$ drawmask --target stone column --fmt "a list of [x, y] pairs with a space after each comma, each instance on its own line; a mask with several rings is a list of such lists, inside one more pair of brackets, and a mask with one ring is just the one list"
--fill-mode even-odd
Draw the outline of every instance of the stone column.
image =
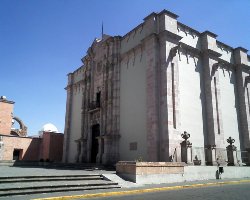
[[98, 142], [98, 153], [96, 159], [96, 163], [102, 163], [103, 148], [103, 144], [102, 140], [103, 140], [101, 136], [99, 136], [98, 138], [97, 136]]
[[68, 161], [69, 146], [70, 142], [71, 128], [71, 124], [72, 106], [73, 90], [72, 86], [74, 78], [72, 73], [68, 74], [68, 85], [65, 89], [67, 90], [67, 95], [66, 110], [65, 123], [64, 138], [63, 153], [63, 157], [62, 161], [65, 163], [69, 162]]
[[82, 163], [89, 161], [87, 159], [87, 139], [83, 139], [83, 137], [80, 142], [81, 142], [81, 147], [80, 160], [78, 160]]
[[88, 114], [88, 78], [87, 73], [88, 59], [86, 55], [84, 62], [85, 68], [83, 75], [82, 86], [83, 93], [82, 91], [82, 98], [81, 117], [81, 139], [80, 137], [81, 150], [80, 155], [79, 162], [84, 163], [82, 162], [87, 162], [87, 154], [86, 156], [87, 150], [87, 139], [86, 141], [87, 135], [87, 131], [88, 122], [87, 124]]
[[249, 167], [250, 163], [249, 160], [250, 162], [250, 148], [247, 148], [246, 151], [246, 155], [248, 162], [246, 163]]
[[[249, 99], [250, 99], [249, 93], [250, 91], [249, 89], [250, 77], [247, 54], [247, 50], [241, 47], [237, 47], [239, 48], [234, 49], [234, 60], [236, 67], [236, 85], [238, 101], [239, 114], [240, 136], [241, 151], [243, 151], [247, 152], [247, 149], [250, 149], [250, 103]], [[242, 162], [248, 164], [250, 164], [250, 155], [246, 155], [242, 154], [242, 158], [243, 158]]]
[[75, 162], [78, 163], [80, 162], [81, 146], [81, 141], [79, 140], [75, 140], [77, 148], [77, 152], [75, 156]]
[[147, 107], [147, 156], [147, 160], [153, 162], [159, 161], [159, 154], [160, 144], [159, 133], [160, 135], [159, 126], [159, 111], [157, 105], [158, 105], [157, 101], [158, 93], [156, 70], [157, 70], [156, 61], [157, 57], [155, 51], [157, 44], [157, 40], [156, 35], [152, 35], [146, 39], [145, 42], [145, 51], [147, 55], [147, 59], [146, 63], [147, 63], [146, 69], [147, 83], [146, 89], [147, 91], [147, 101], [146, 99]]
[[192, 150], [192, 143], [188, 143], [190, 144], [187, 144], [186, 149], [187, 147], [187, 164], [192, 165], [193, 165]]
[[[147, 31], [148, 35], [142, 42], [144, 43], [147, 60], [146, 72], [147, 78], [147, 141], [148, 161], [170, 161], [174, 156], [174, 154], [179, 154], [176, 151], [179, 145], [180, 141], [174, 140], [177, 138], [176, 133], [173, 128], [178, 120], [177, 96], [178, 92], [178, 78], [177, 74], [178, 70], [178, 63], [175, 57], [175, 51], [174, 51], [182, 37], [177, 35], [177, 18], [178, 16], [165, 10], [157, 15], [154, 13], [145, 18], [145, 28]], [[176, 86], [174, 93], [172, 85]], [[175, 141], [171, 145], [169, 141]]]
[[[203, 32], [201, 37], [202, 43], [202, 56], [203, 72], [204, 90], [205, 98], [206, 120], [206, 126], [207, 128], [204, 139], [205, 146], [216, 146], [216, 148], [223, 148], [224, 138], [223, 129], [221, 120], [222, 118], [220, 107], [220, 95], [218, 86], [219, 82], [217, 75], [218, 59], [221, 55], [217, 50], [216, 37], [218, 36], [208, 31]], [[207, 148], [207, 154], [206, 158], [210, 160], [206, 160], [209, 165], [215, 165], [214, 159], [212, 159], [212, 155], [214, 155], [214, 148]]]
[[206, 152], [206, 165], [217, 165], [216, 158], [216, 145], [207, 145], [205, 146]]
[[104, 135], [106, 136], [102, 136], [104, 140], [104, 152], [102, 158], [102, 164], [107, 165], [112, 165], [116, 163], [119, 159], [119, 148], [118, 143], [120, 136], [118, 135]]
[[180, 161], [181, 157], [181, 151], [178, 151], [180, 146], [181, 139], [180, 124], [179, 81], [179, 63], [177, 54], [179, 46], [179, 42], [183, 38], [177, 34], [177, 20], [178, 16], [174, 14], [167, 11], [163, 11], [163, 12], [159, 14], [159, 21], [160, 25], [159, 30], [160, 30], [159, 35], [160, 51], [159, 56], [160, 58], [158, 62], [160, 63], [158, 76], [157, 80], [160, 80], [158, 88], [160, 88], [158, 104], [159, 104], [160, 121], [159, 125], [160, 133], [160, 142], [161, 146], [160, 153], [160, 161], [169, 161], [174, 156], [176, 157], [175, 160]]

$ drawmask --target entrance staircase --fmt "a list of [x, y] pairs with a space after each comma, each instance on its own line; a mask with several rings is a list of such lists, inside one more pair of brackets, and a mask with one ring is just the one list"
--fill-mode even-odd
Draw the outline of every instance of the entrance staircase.
[[36, 194], [43, 193], [62, 192], [79, 191], [88, 190], [107, 189], [120, 188], [117, 183], [110, 181], [106, 180], [99, 174], [89, 174], [85, 175], [68, 175], [34, 176], [22, 176], [4, 177], [0, 177], [0, 197], [9, 196], [19, 195]]

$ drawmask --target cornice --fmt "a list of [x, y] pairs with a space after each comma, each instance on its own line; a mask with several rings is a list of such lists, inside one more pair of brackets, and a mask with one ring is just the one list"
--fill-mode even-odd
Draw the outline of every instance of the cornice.
[[228, 66], [233, 67], [236, 65], [233, 63], [231, 63], [227, 61], [220, 58], [218, 58], [218, 64], [221, 66], [227, 65]]
[[194, 54], [198, 56], [201, 54], [201, 51], [198, 49], [189, 45], [182, 42], [179, 43], [179, 48], [185, 49], [185, 50]]
[[218, 35], [214, 33], [207, 30], [201, 33], [202, 37], [204, 35], [208, 35], [214, 38], [216, 38]]
[[209, 49], [204, 49], [206, 50], [202, 50], [201, 53], [210, 55], [211, 56], [216, 57], [218, 59], [221, 55], [222, 57], [222, 54], [213, 50]]
[[[177, 25], [178, 25], [182, 28], [188, 29], [189, 30], [197, 34], [198, 35], [202, 34], [198, 31], [182, 23], [178, 21], [177, 20]], [[178, 29], [178, 26], [177, 27]]]
[[167, 40], [171, 38], [172, 39], [176, 40], [176, 42], [179, 42], [183, 37], [178, 35], [178, 34], [171, 32], [167, 30], [164, 30], [158, 34], [160, 38], [161, 37], [166, 36], [166, 38]]
[[154, 12], [153, 12], [151, 13], [144, 18], [143, 20], [146, 21], [148, 19], [152, 17], [154, 17], [158, 14]]
[[63, 89], [67, 90], [70, 89], [75, 86], [79, 84], [84, 84], [84, 79], [81, 80], [71, 84], [69, 84]]
[[125, 52], [121, 54], [120, 59], [121, 57], [121, 60], [133, 53], [134, 54], [140, 49], [142, 52], [143, 45], [144, 44], [140, 43], [138, 44], [132, 48]]
[[[235, 49], [234, 48], [220, 41], [216, 40], [217, 46], [219, 45], [224, 46], [229, 49], [231, 50]], [[219, 48], [219, 47], [218, 46], [218, 48]]]
[[158, 38], [158, 34], [155, 32], [153, 32], [143, 38], [141, 41], [141, 43], [146, 43], [144, 42], [150, 39], [153, 38], [157, 39]]
[[179, 16], [174, 13], [169, 11], [165, 9], [161, 11], [158, 15], [166, 14], [171, 17], [175, 19], [177, 19]]
[[99, 137], [102, 137], [100, 138], [113, 139], [120, 139], [121, 136], [118, 134], [107, 134], [109, 135], [105, 134]]
[[6, 99], [0, 99], [0, 102], [12, 104], [16, 103], [14, 101], [10, 101]]
[[144, 22], [140, 24], [134, 28], [130, 31], [125, 34], [124, 36], [120, 36], [120, 40], [123, 40], [133, 32], [137, 30], [138, 29], [140, 29], [138, 28], [142, 26], [143, 29], [144, 23]]
[[248, 52], [248, 50], [242, 47], [238, 47], [233, 50], [238, 50], [242, 51], [246, 53]]

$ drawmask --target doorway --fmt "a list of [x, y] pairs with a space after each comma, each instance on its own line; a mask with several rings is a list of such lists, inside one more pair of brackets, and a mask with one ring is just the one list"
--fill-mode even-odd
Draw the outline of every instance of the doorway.
[[92, 127], [92, 140], [91, 155], [91, 163], [96, 163], [96, 159], [98, 152], [99, 147], [98, 140], [96, 137], [100, 136], [100, 125], [98, 124], [94, 125]]
[[13, 154], [13, 160], [21, 160], [22, 156], [22, 149], [14, 149]]

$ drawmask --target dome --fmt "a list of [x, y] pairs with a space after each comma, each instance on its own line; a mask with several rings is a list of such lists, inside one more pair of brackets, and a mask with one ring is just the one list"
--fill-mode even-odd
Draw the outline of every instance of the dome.
[[58, 130], [55, 125], [51, 124], [52, 123], [48, 123], [44, 125], [41, 131], [46, 132], [58, 132]]

